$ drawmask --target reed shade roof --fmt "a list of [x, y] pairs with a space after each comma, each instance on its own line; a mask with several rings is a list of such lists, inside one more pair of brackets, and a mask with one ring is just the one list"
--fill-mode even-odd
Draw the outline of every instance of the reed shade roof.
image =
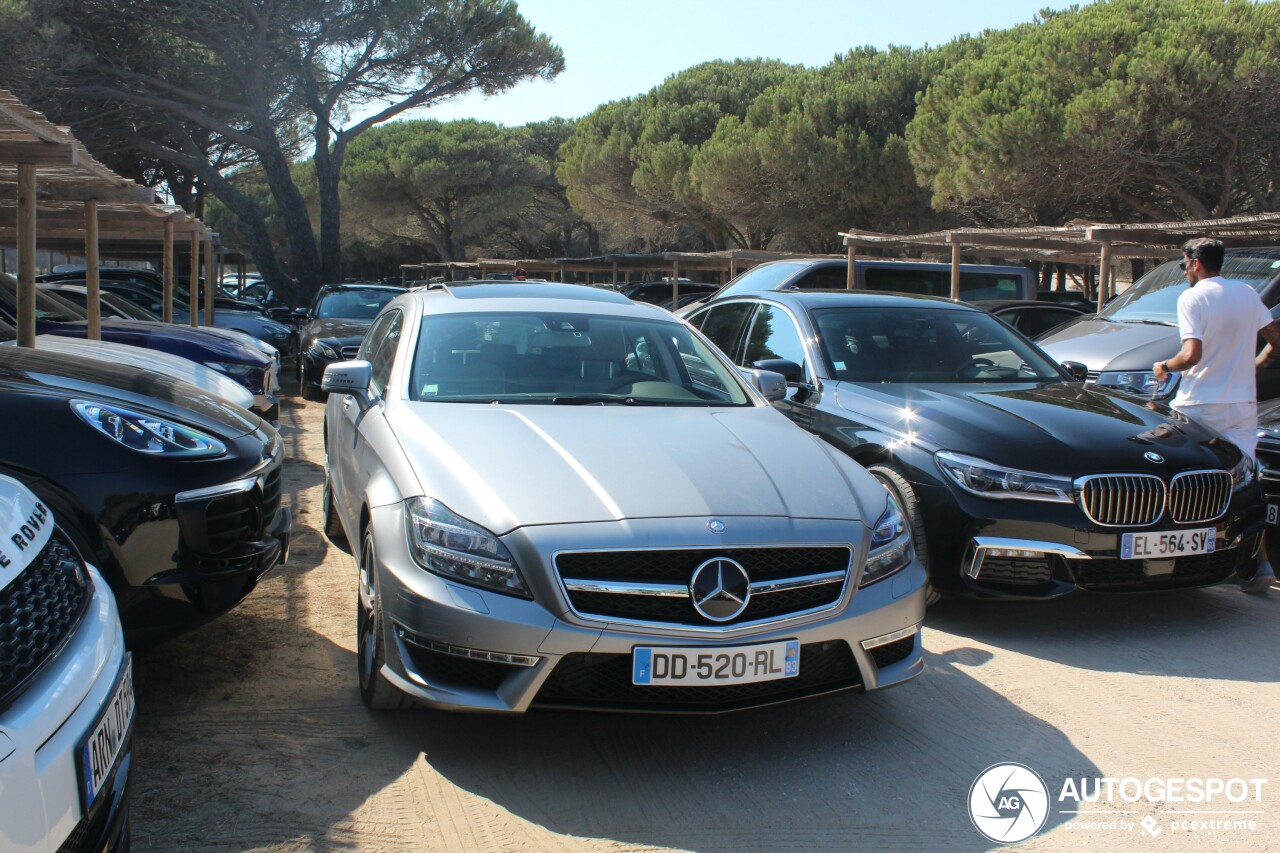
[[[216, 234], [177, 206], [157, 203], [154, 191], [120, 176], [95, 159], [66, 128], [57, 126], [0, 88], [0, 246], [17, 245], [20, 286], [19, 344], [33, 345], [34, 300], [26, 295], [33, 286], [35, 247], [82, 255], [96, 262], [87, 265], [97, 269], [96, 259], [102, 254], [136, 254], [139, 248], [150, 245], [166, 258], [165, 268], [171, 267], [173, 238], [176, 234], [211, 244]], [[91, 311], [91, 330], [96, 327], [97, 311]], [[93, 286], [97, 275], [87, 272]]]

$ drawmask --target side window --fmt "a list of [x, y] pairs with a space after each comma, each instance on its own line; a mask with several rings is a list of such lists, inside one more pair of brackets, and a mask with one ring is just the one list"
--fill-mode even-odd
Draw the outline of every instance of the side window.
[[847, 289], [847, 262], [842, 265], [821, 266], [806, 275], [793, 285], [794, 288], [803, 289]]
[[[361, 347], [361, 356], [369, 360], [372, 365], [370, 387], [374, 395], [382, 396], [388, 383], [394, 356], [398, 346], [403, 320], [402, 311], [391, 311], [379, 319], [367, 334]], [[365, 350], [372, 350], [367, 356]]]
[[762, 360], [773, 359], [786, 359], [806, 368], [805, 354], [800, 335], [794, 321], [786, 311], [770, 305], [761, 305], [756, 314], [747, 343], [744, 366], [751, 366]]
[[705, 336], [732, 360], [737, 361], [738, 345], [743, 333], [748, 319], [754, 307], [753, 303], [739, 302], [714, 307], [707, 311], [699, 327]]

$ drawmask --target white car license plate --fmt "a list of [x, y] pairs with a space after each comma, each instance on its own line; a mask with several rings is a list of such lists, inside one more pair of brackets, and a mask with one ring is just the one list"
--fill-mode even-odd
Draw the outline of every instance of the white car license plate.
[[132, 660], [131, 655], [126, 663], [122, 677], [102, 714], [88, 736], [82, 743], [80, 750], [81, 779], [86, 812], [90, 809], [126, 743], [135, 712], [135, 701], [132, 677]]
[[1266, 523], [1272, 525], [1280, 524], [1280, 504], [1268, 504], [1267, 506]]
[[1215, 528], [1210, 528], [1177, 531], [1130, 533], [1122, 534], [1120, 558], [1125, 559], [1159, 559], [1182, 556], [1211, 553], [1215, 550]]
[[799, 665], [799, 640], [786, 640], [776, 642], [734, 647], [637, 647], [633, 649], [633, 684], [642, 685], [714, 686], [753, 683], [798, 676]]

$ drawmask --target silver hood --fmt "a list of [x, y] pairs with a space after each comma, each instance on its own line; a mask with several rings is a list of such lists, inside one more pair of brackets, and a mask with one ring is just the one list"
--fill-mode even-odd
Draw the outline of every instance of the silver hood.
[[387, 415], [425, 494], [500, 535], [521, 526], [663, 517], [758, 516], [859, 520], [864, 514], [854, 495], [875, 482], [864, 470], [769, 408], [639, 408], [623, 406], [511, 406], [405, 402], [390, 409]]

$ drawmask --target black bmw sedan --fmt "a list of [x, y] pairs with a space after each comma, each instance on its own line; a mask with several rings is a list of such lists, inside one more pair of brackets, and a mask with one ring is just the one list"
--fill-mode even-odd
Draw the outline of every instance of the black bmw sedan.
[[191, 385], [148, 370], [37, 350], [1, 347], [0, 362], [0, 472], [21, 481], [47, 505], [86, 560], [96, 565], [115, 593], [126, 634], [132, 641], [193, 627], [239, 603], [287, 553], [291, 522], [290, 509], [281, 506], [282, 443], [278, 433], [261, 419]]
[[1224, 580], [1254, 553], [1265, 515], [1255, 464], [1226, 439], [1166, 408], [1083, 383], [1083, 367], [1063, 368], [997, 318], [960, 303], [926, 297], [830, 291], [751, 294], [713, 303], [688, 318], [741, 367], [772, 370], [785, 376], [790, 391], [776, 406], [798, 424], [842, 449], [880, 478], [911, 516], [917, 551], [927, 563], [935, 590], [983, 596], [1050, 597], [1080, 588], [1098, 591], [1131, 591], [1208, 585]]

